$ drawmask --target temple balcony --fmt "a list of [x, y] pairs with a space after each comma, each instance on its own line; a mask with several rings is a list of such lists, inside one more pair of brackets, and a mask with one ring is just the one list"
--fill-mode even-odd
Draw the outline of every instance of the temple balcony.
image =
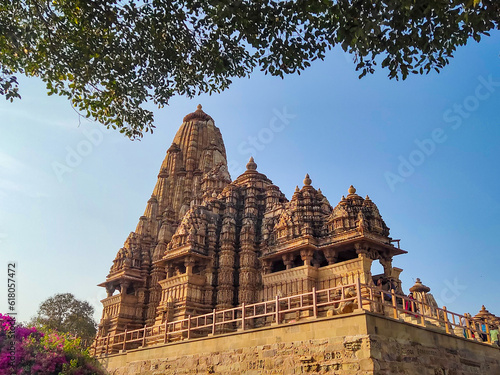
[[320, 289], [333, 287], [352, 283], [359, 278], [361, 282], [369, 284], [371, 277], [371, 269], [372, 259], [365, 257], [358, 257], [353, 259], [340, 262], [323, 267], [318, 269], [318, 278], [316, 287]]
[[[185, 273], [176, 276], [170, 277], [160, 281], [159, 283], [162, 288], [162, 291], [171, 290], [178, 287], [187, 285], [200, 286], [200, 287], [205, 285], [205, 275]], [[176, 298], [181, 299], [181, 294], [175, 294]]]
[[[319, 289], [330, 288], [351, 283], [358, 279], [365, 283], [371, 283], [371, 268], [372, 260], [366, 257], [356, 257], [356, 258], [321, 267], [316, 267], [309, 265], [305, 265], [262, 275], [263, 289], [261, 299], [265, 300], [271, 299], [277, 295], [286, 296], [311, 291], [313, 287]], [[398, 269], [399, 273], [402, 270]]]
[[117, 319], [118, 317], [123, 318], [129, 318], [131, 319], [142, 315], [142, 307], [139, 303], [137, 295], [125, 294], [120, 293], [106, 298], [100, 301], [103, 305], [103, 319]]
[[159, 283], [162, 289], [161, 296], [161, 300], [158, 307], [158, 311], [163, 311], [167, 309], [172, 309], [171, 319], [175, 320], [180, 318], [194, 310], [198, 310], [198, 314], [210, 310], [205, 301], [206, 277], [200, 274], [185, 273], [162, 280]]
[[305, 265], [281, 271], [262, 275], [263, 289], [263, 294], [261, 299], [266, 300], [272, 299], [276, 296], [285, 296], [307, 292], [313, 289], [316, 283], [318, 273], [318, 269], [312, 266]]

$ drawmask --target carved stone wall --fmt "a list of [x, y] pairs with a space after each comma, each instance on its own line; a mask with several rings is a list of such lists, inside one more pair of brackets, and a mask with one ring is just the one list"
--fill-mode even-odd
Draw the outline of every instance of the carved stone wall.
[[385, 318], [364, 313], [307, 322], [194, 340], [147, 349], [130, 350], [125, 353], [110, 356], [104, 362], [112, 375], [143, 374], [148, 375], [193, 374], [242, 374], [246, 375], [275, 374], [289, 375], [296, 374], [377, 375], [467, 375], [471, 374], [496, 375], [500, 373], [500, 349], [488, 345], [438, 333], [434, 331]]

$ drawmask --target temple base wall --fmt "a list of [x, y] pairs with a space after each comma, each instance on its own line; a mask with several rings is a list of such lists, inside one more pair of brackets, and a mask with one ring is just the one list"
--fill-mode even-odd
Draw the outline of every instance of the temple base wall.
[[113, 375], [142, 374], [146, 375], [181, 374], [244, 374], [248, 375], [267, 374], [321, 374], [328, 373], [340, 375], [354, 374], [361, 375], [461, 375], [478, 374], [491, 375], [500, 374], [500, 349], [492, 346], [441, 333], [436, 331], [364, 312], [359, 312], [348, 315], [300, 322], [173, 343], [154, 347], [136, 349], [102, 358], [101, 361]]
[[438, 332], [429, 328], [425, 328], [380, 317], [367, 313], [367, 326], [370, 339], [371, 357], [374, 364], [374, 375], [394, 375], [398, 374], [421, 375], [467, 375], [472, 374], [493, 375], [500, 374], [500, 348], [492, 346], [486, 343], [476, 342], [459, 337]]

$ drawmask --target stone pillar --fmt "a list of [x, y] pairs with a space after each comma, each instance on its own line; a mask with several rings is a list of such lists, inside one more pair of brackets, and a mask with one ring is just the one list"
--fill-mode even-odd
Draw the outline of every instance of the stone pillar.
[[120, 284], [120, 293], [124, 295], [127, 294], [127, 290], [130, 285], [130, 282], [128, 281], [122, 281]]
[[247, 189], [244, 204], [244, 210], [243, 225], [240, 234], [240, 245], [241, 247], [239, 261], [239, 281], [238, 304], [247, 303], [247, 304], [255, 302], [256, 298], [257, 270], [257, 258], [255, 246], [256, 220], [258, 213], [257, 196], [258, 190], [250, 185]]
[[195, 261], [193, 257], [188, 257], [190, 256], [186, 257], [184, 261], [184, 265], [186, 269], [186, 274], [188, 275], [192, 275], [193, 273], [193, 268], [195, 264]]
[[166, 273], [166, 277], [169, 278], [173, 277], [174, 273], [174, 269], [172, 265], [172, 263], [171, 265], [170, 263], [166, 265], [165, 268]]
[[392, 276], [392, 258], [389, 258], [385, 259], [380, 259], [379, 261], [382, 266], [383, 266], [384, 270], [384, 277], [389, 278]]
[[262, 269], [264, 274], [268, 274], [271, 273], [272, 263], [269, 259], [264, 259], [266, 260], [262, 260]]
[[333, 249], [325, 249], [323, 252], [325, 257], [328, 262], [329, 265], [335, 264], [337, 262], [338, 258], [338, 253]]
[[151, 278], [151, 285], [149, 294], [149, 298], [147, 312], [147, 319], [146, 324], [153, 324], [156, 316], [156, 309], [159, 304], [161, 300], [162, 289], [159, 283], [161, 280], [165, 279], [166, 274], [164, 268], [158, 264], [154, 264], [152, 273]]
[[108, 285], [107, 283], [106, 288], [107, 297], [111, 297], [116, 289], [113, 285], [109, 284]]
[[292, 268], [293, 262], [293, 258], [294, 260], [293, 254], [287, 253], [289, 254], [286, 254], [282, 255], [282, 259], [285, 265], [287, 270]]
[[359, 258], [363, 257], [367, 257], [368, 251], [368, 246], [362, 243], [357, 243], [353, 245]]
[[227, 219], [223, 225], [222, 232], [222, 243], [219, 258], [218, 287], [217, 285], [217, 309], [223, 309], [233, 307], [234, 293], [235, 287], [234, 283], [235, 251], [235, 233], [236, 231], [234, 219]]
[[240, 264], [239, 285], [239, 289], [238, 304], [245, 303], [251, 303], [255, 302], [255, 293], [256, 281], [257, 281], [255, 265], [257, 261], [257, 257], [252, 247], [247, 244], [243, 244], [244, 249], [242, 249], [240, 253]]
[[313, 250], [311, 249], [304, 249], [300, 251], [301, 260], [302, 259], [304, 263], [304, 265], [306, 265], [311, 266], [313, 264], [311, 264], [313, 257]]

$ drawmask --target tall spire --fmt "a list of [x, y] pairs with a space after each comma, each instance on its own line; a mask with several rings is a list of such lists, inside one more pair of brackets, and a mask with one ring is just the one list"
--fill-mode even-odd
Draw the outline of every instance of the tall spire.
[[[213, 191], [207, 192], [206, 189], [215, 189], [218, 194], [226, 184], [230, 182], [230, 177], [227, 171], [226, 151], [220, 130], [215, 125], [213, 119], [201, 110], [203, 106], [199, 105], [196, 111], [184, 117], [183, 123], [175, 135], [172, 145], [169, 149], [160, 169], [161, 176], [158, 180], [153, 193], [157, 197], [160, 214], [166, 209], [172, 209], [179, 220], [190, 206], [193, 199], [199, 204], [204, 194], [212, 195]], [[204, 186], [203, 176], [216, 169], [221, 175], [222, 184], [208, 184], [212, 186]]]
[[[216, 127], [212, 118], [203, 111], [199, 104], [197, 110], [185, 117], [171, 144], [161, 165], [156, 185], [136, 228], [131, 234], [116, 259], [105, 282], [99, 285], [106, 287], [110, 296], [116, 288], [125, 293], [130, 284], [137, 290], [137, 301], [146, 304], [142, 307], [146, 310], [146, 323], [151, 324], [154, 320], [157, 304], [159, 300], [158, 283], [164, 271], [157, 269], [144, 279], [144, 275], [148, 273], [151, 262], [161, 258], [182, 218], [191, 206], [202, 203], [204, 199], [220, 193], [231, 180], [228, 172], [225, 147], [220, 130]], [[138, 316], [130, 326], [143, 326], [142, 317]], [[121, 329], [121, 323], [110, 326], [113, 330]]]

